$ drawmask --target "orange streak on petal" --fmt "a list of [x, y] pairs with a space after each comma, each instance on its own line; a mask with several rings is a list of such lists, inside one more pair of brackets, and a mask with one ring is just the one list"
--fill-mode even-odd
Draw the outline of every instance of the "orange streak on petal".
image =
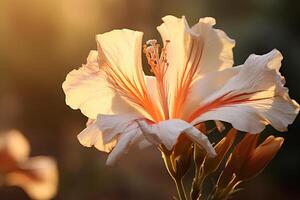
[[[154, 121], [158, 121], [162, 118], [160, 113], [157, 108], [157, 107], [151, 100], [147, 92], [144, 81], [139, 78], [138, 82], [136, 83], [135, 81], [131, 81], [128, 76], [125, 75], [119, 67], [115, 68], [115, 69], [107, 65], [104, 69], [107, 75], [108, 81], [111, 85], [113, 89], [117, 91], [120, 95], [124, 97], [141, 108], [152, 117]], [[138, 84], [142, 87], [139, 90]]]
[[229, 92], [227, 93], [210, 103], [200, 107], [192, 113], [188, 120], [188, 122], [190, 122], [194, 120], [196, 118], [204, 113], [217, 108], [228, 105], [240, 104], [243, 103], [256, 101], [270, 98], [271, 97], [254, 98], [250, 98], [252, 97], [248, 95], [253, 95], [257, 93], [262, 92], [260, 91], [256, 92], [248, 93], [243, 93], [232, 96], [232, 97], [227, 98], [225, 97], [231, 93]]
[[[199, 42], [201, 42], [199, 38], [192, 38], [192, 43], [189, 56], [186, 65], [180, 78], [180, 80], [178, 80], [179, 84], [177, 86], [175, 97], [175, 99], [172, 116], [174, 118], [179, 118], [181, 114], [182, 107], [189, 93], [191, 84], [193, 81], [198, 68], [198, 66], [201, 60], [202, 55], [203, 45]], [[195, 48], [196, 45], [196, 50]], [[192, 59], [192, 64], [191, 62]]]

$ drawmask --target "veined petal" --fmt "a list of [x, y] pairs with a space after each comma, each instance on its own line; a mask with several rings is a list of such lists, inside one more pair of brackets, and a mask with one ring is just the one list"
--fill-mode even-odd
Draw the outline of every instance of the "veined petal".
[[144, 117], [135, 113], [129, 113], [121, 115], [99, 115], [96, 121], [97, 127], [101, 135], [101, 141], [104, 145], [108, 145], [114, 142], [114, 146], [111, 151], [108, 157], [106, 164], [109, 165], [114, 165], [120, 158], [124, 153], [127, 153], [131, 145], [136, 144], [141, 148], [149, 146], [149, 142], [146, 142], [136, 121], [136, 120], [140, 119], [144, 119]]
[[94, 122], [90, 124], [77, 136], [77, 137], [79, 141], [83, 146], [90, 147], [94, 146], [99, 150], [107, 153], [111, 151], [115, 145], [117, 140], [113, 139], [111, 141], [104, 143], [103, 138], [103, 134], [98, 128], [97, 124]]
[[141, 136], [141, 130], [138, 128], [129, 128], [129, 129], [123, 132], [120, 135], [118, 139], [118, 141], [114, 149], [112, 150], [107, 159], [106, 164], [110, 166], [114, 165], [120, 158], [122, 155], [128, 153], [128, 151], [131, 145], [135, 143], [135, 139], [140, 136]]
[[27, 159], [29, 155], [30, 151], [30, 146], [27, 140], [19, 131], [15, 130], [11, 130], [5, 133], [1, 134], [0, 135], [0, 151], [8, 154], [9, 158], [7, 159], [13, 159], [12, 163], [13, 162], [21, 162]]
[[97, 114], [117, 114], [127, 112], [133, 108], [124, 101], [110, 86], [106, 79], [106, 75], [104, 71], [99, 68], [98, 63], [98, 51], [91, 51], [87, 59], [87, 64], [76, 70], [71, 71], [67, 76], [65, 81], [63, 84], [63, 89], [65, 93], [66, 97], [66, 104], [75, 109], [80, 109], [83, 114], [92, 119], [96, 119]]
[[239, 73], [233, 77], [219, 90], [202, 101], [197, 110], [195, 110], [189, 119], [194, 124], [208, 120], [219, 120], [231, 123], [233, 127], [239, 130], [252, 133], [260, 133], [268, 123], [275, 128], [280, 131], [286, 130], [287, 126], [293, 122], [299, 111], [299, 105], [293, 100], [291, 100], [288, 94], [288, 89], [284, 87], [284, 80], [279, 71], [281, 64], [282, 56], [278, 50], [274, 50], [269, 53], [261, 56], [257, 55], [251, 55], [241, 67]]
[[[149, 97], [150, 98], [152, 102], [156, 102], [155, 105], [157, 105], [156, 110], [157, 108], [157, 112], [162, 113], [164, 112], [163, 107], [159, 100], [161, 97], [158, 87], [157, 79], [153, 76], [147, 76], [146, 74], [145, 79], [146, 83], [146, 87], [148, 91]], [[162, 121], [165, 118], [161, 118]], [[163, 116], [163, 115], [164, 114], [160, 115]]]
[[199, 64], [200, 69], [200, 73], [203, 74], [214, 71], [217, 71], [232, 67], [233, 63], [233, 52], [232, 50], [235, 45], [235, 41], [227, 36], [225, 32], [219, 29], [212, 28], [216, 23], [215, 19], [211, 17], [200, 18], [198, 23], [192, 27], [192, 31], [199, 37], [200, 36], [204, 40], [202, 58]]
[[144, 117], [140, 115], [133, 113], [126, 113], [128, 114], [118, 115], [98, 115], [97, 120], [96, 122], [97, 126], [102, 133], [103, 137], [103, 141], [105, 144], [109, 142], [118, 135], [126, 131], [128, 131], [128, 129], [134, 129], [138, 128], [138, 124], [136, 122], [137, 119], [143, 119]]
[[154, 120], [159, 120], [161, 113], [158, 112], [157, 105], [153, 102], [149, 96], [146, 84], [145, 83], [145, 76], [143, 71], [141, 62], [142, 32], [134, 31], [126, 29], [116, 30], [102, 34], [96, 36], [98, 47], [99, 56], [98, 59], [100, 67], [106, 72], [107, 79], [111, 86], [122, 96], [135, 106], [135, 108], [148, 117]]
[[233, 77], [238, 74], [241, 68], [242, 67], [232, 67], [234, 68], [229, 68], [221, 71], [211, 72], [202, 77], [198, 77], [192, 84], [190, 88], [190, 91], [183, 105], [183, 110], [181, 116], [184, 119], [188, 120], [188, 118], [192, 112], [199, 108], [199, 104], [204, 101], [207, 97], [211, 96], [219, 90]]
[[78, 135], [78, 139], [83, 146], [89, 147], [93, 146], [99, 150], [105, 152], [110, 153], [107, 160], [106, 165], [114, 165], [120, 158], [123, 154], [127, 153], [131, 145], [136, 144], [141, 148], [144, 148], [151, 145], [144, 137], [141, 133], [141, 131], [136, 121], [138, 119], [144, 119], [144, 117], [135, 113], [126, 113], [128, 114], [116, 115], [98, 115], [97, 120], [89, 120], [87, 128]]
[[[233, 66], [233, 56], [232, 49], [235, 45], [235, 41], [231, 39], [221, 30], [213, 28], [216, 22], [214, 18], [208, 17], [199, 19], [199, 22], [190, 29], [185, 17], [179, 18], [172, 16], [165, 16], [163, 19], [163, 23], [159, 26], [157, 28], [164, 42], [168, 40], [170, 41], [167, 51], [168, 51], [168, 61], [170, 64], [168, 71], [174, 75], [179, 76], [184, 71], [187, 64], [198, 56], [190, 54], [198, 48], [201, 57], [197, 63], [196, 61], [196, 72], [204, 74], [208, 72], [217, 71]], [[200, 39], [196, 44], [193, 39]]]
[[201, 76], [209, 72], [221, 70], [232, 66], [233, 63], [232, 58], [232, 49], [234, 46], [234, 41], [227, 37], [223, 31], [212, 28], [216, 21], [212, 18], [201, 18], [198, 23], [191, 28], [189, 26], [185, 18], [186, 17], [178, 18], [171, 16], [167, 16], [163, 18], [164, 23], [157, 28], [162, 37], [163, 41], [170, 41], [167, 50], [167, 59], [170, 65], [167, 70], [166, 77], [167, 87], [169, 87], [169, 92], [171, 108], [170, 109], [171, 117], [175, 118], [180, 117], [181, 107], [189, 93], [190, 86], [196, 77]]
[[170, 120], [162, 121], [156, 124], [151, 125], [153, 126], [148, 125], [146, 121], [142, 120], [137, 121], [141, 129], [146, 136], [144, 137], [150, 137], [152, 141], [155, 141], [153, 143], [157, 144], [161, 144], [165, 145], [166, 148], [170, 150], [173, 148], [176, 143], [179, 136], [184, 133], [193, 141], [204, 148], [207, 152], [208, 155], [212, 157], [216, 155], [215, 151], [211, 144], [206, 136], [197, 129], [190, 124], [182, 120], [178, 119], [172, 119]]
[[143, 90], [144, 83], [143, 76], [144, 74], [142, 68], [141, 59], [141, 55], [142, 41], [143, 33], [141, 32], [125, 29], [120, 30], [115, 30], [102, 34], [97, 35], [96, 38], [98, 46], [99, 56], [99, 65], [102, 67], [114, 68], [114, 70], [118, 70], [121, 76], [128, 78], [131, 83], [136, 83], [136, 86], [139, 91]]
[[43, 200], [48, 199], [52, 199], [55, 195], [57, 191], [58, 179], [58, 173], [57, 166], [56, 162], [52, 158], [43, 156], [38, 156], [40, 157], [35, 157], [31, 158], [27, 161], [21, 165], [19, 170], [9, 173], [5, 177], [5, 184], [9, 185], [18, 186], [22, 187], [32, 199]]

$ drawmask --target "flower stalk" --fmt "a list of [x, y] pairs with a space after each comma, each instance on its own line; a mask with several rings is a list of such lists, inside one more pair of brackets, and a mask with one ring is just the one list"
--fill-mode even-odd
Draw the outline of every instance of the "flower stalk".
[[171, 176], [175, 183], [178, 195], [180, 200], [187, 200], [183, 182], [183, 175], [185, 174], [182, 175], [175, 170], [173, 165], [172, 163], [171, 156], [170, 152], [169, 152], [163, 148], [160, 148], [165, 150], [162, 150], [162, 156], [167, 170], [170, 176]]
[[176, 186], [176, 187], [179, 197], [180, 200], [184, 200], [188, 199], [186, 197], [186, 195], [182, 179], [174, 179]]
[[196, 170], [194, 179], [192, 184], [191, 193], [190, 191], [190, 196], [192, 200], [196, 200], [200, 199], [203, 186], [203, 183], [206, 177], [206, 176], [201, 169], [202, 169], [201, 167], [200, 169]]
[[216, 187], [216, 189], [214, 193], [210, 199], [211, 200], [228, 200], [231, 196], [231, 195], [237, 191], [235, 188], [241, 183], [236, 176], [234, 176], [228, 185], [224, 188], [220, 188]]

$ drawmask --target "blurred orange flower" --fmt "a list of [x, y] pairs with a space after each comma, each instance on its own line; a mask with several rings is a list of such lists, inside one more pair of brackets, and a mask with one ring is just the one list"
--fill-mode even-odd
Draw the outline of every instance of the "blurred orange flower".
[[10, 132], [0, 134], [0, 174], [3, 178], [3, 183], [1, 184], [12, 186], [18, 186], [24, 189], [27, 193], [32, 199], [42, 200], [51, 199], [57, 193], [58, 175], [57, 166], [55, 160], [49, 157], [43, 156], [29, 157], [30, 147], [26, 139], [20, 132], [15, 130], [8, 131]]

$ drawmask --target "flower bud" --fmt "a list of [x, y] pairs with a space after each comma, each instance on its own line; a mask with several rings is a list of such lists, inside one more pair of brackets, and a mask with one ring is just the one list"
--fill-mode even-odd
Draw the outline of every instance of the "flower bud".
[[235, 148], [228, 160], [226, 166], [221, 175], [218, 182], [218, 186], [222, 188], [226, 187], [231, 180], [234, 174], [236, 175], [236, 179], [240, 181], [249, 180], [247, 179], [253, 178], [259, 174], [269, 163], [274, 157], [278, 151], [281, 147], [284, 139], [280, 137], [275, 138], [274, 136], [269, 136], [263, 143], [256, 147], [259, 135], [247, 134]]
[[244, 137], [234, 149], [233, 151], [227, 160], [226, 166], [221, 175], [218, 181], [218, 187], [224, 188], [225, 187], [229, 184], [232, 179], [233, 175], [238, 173], [245, 162], [248, 158], [251, 153], [255, 148], [259, 135], [250, 134], [246, 134]]
[[283, 137], [279, 137], [275, 138], [274, 136], [269, 136], [266, 140], [255, 149], [248, 158], [245, 163], [238, 175], [241, 180], [246, 180], [252, 178], [253, 178], [259, 174], [269, 163], [275, 156], [281, 147], [284, 141]]
[[208, 175], [212, 173], [217, 170], [224, 157], [232, 145], [235, 139], [237, 131], [236, 129], [232, 128], [224, 138], [214, 147], [217, 154], [217, 156], [213, 158], [209, 157], [206, 157], [203, 164], [203, 169], [205, 174]]

